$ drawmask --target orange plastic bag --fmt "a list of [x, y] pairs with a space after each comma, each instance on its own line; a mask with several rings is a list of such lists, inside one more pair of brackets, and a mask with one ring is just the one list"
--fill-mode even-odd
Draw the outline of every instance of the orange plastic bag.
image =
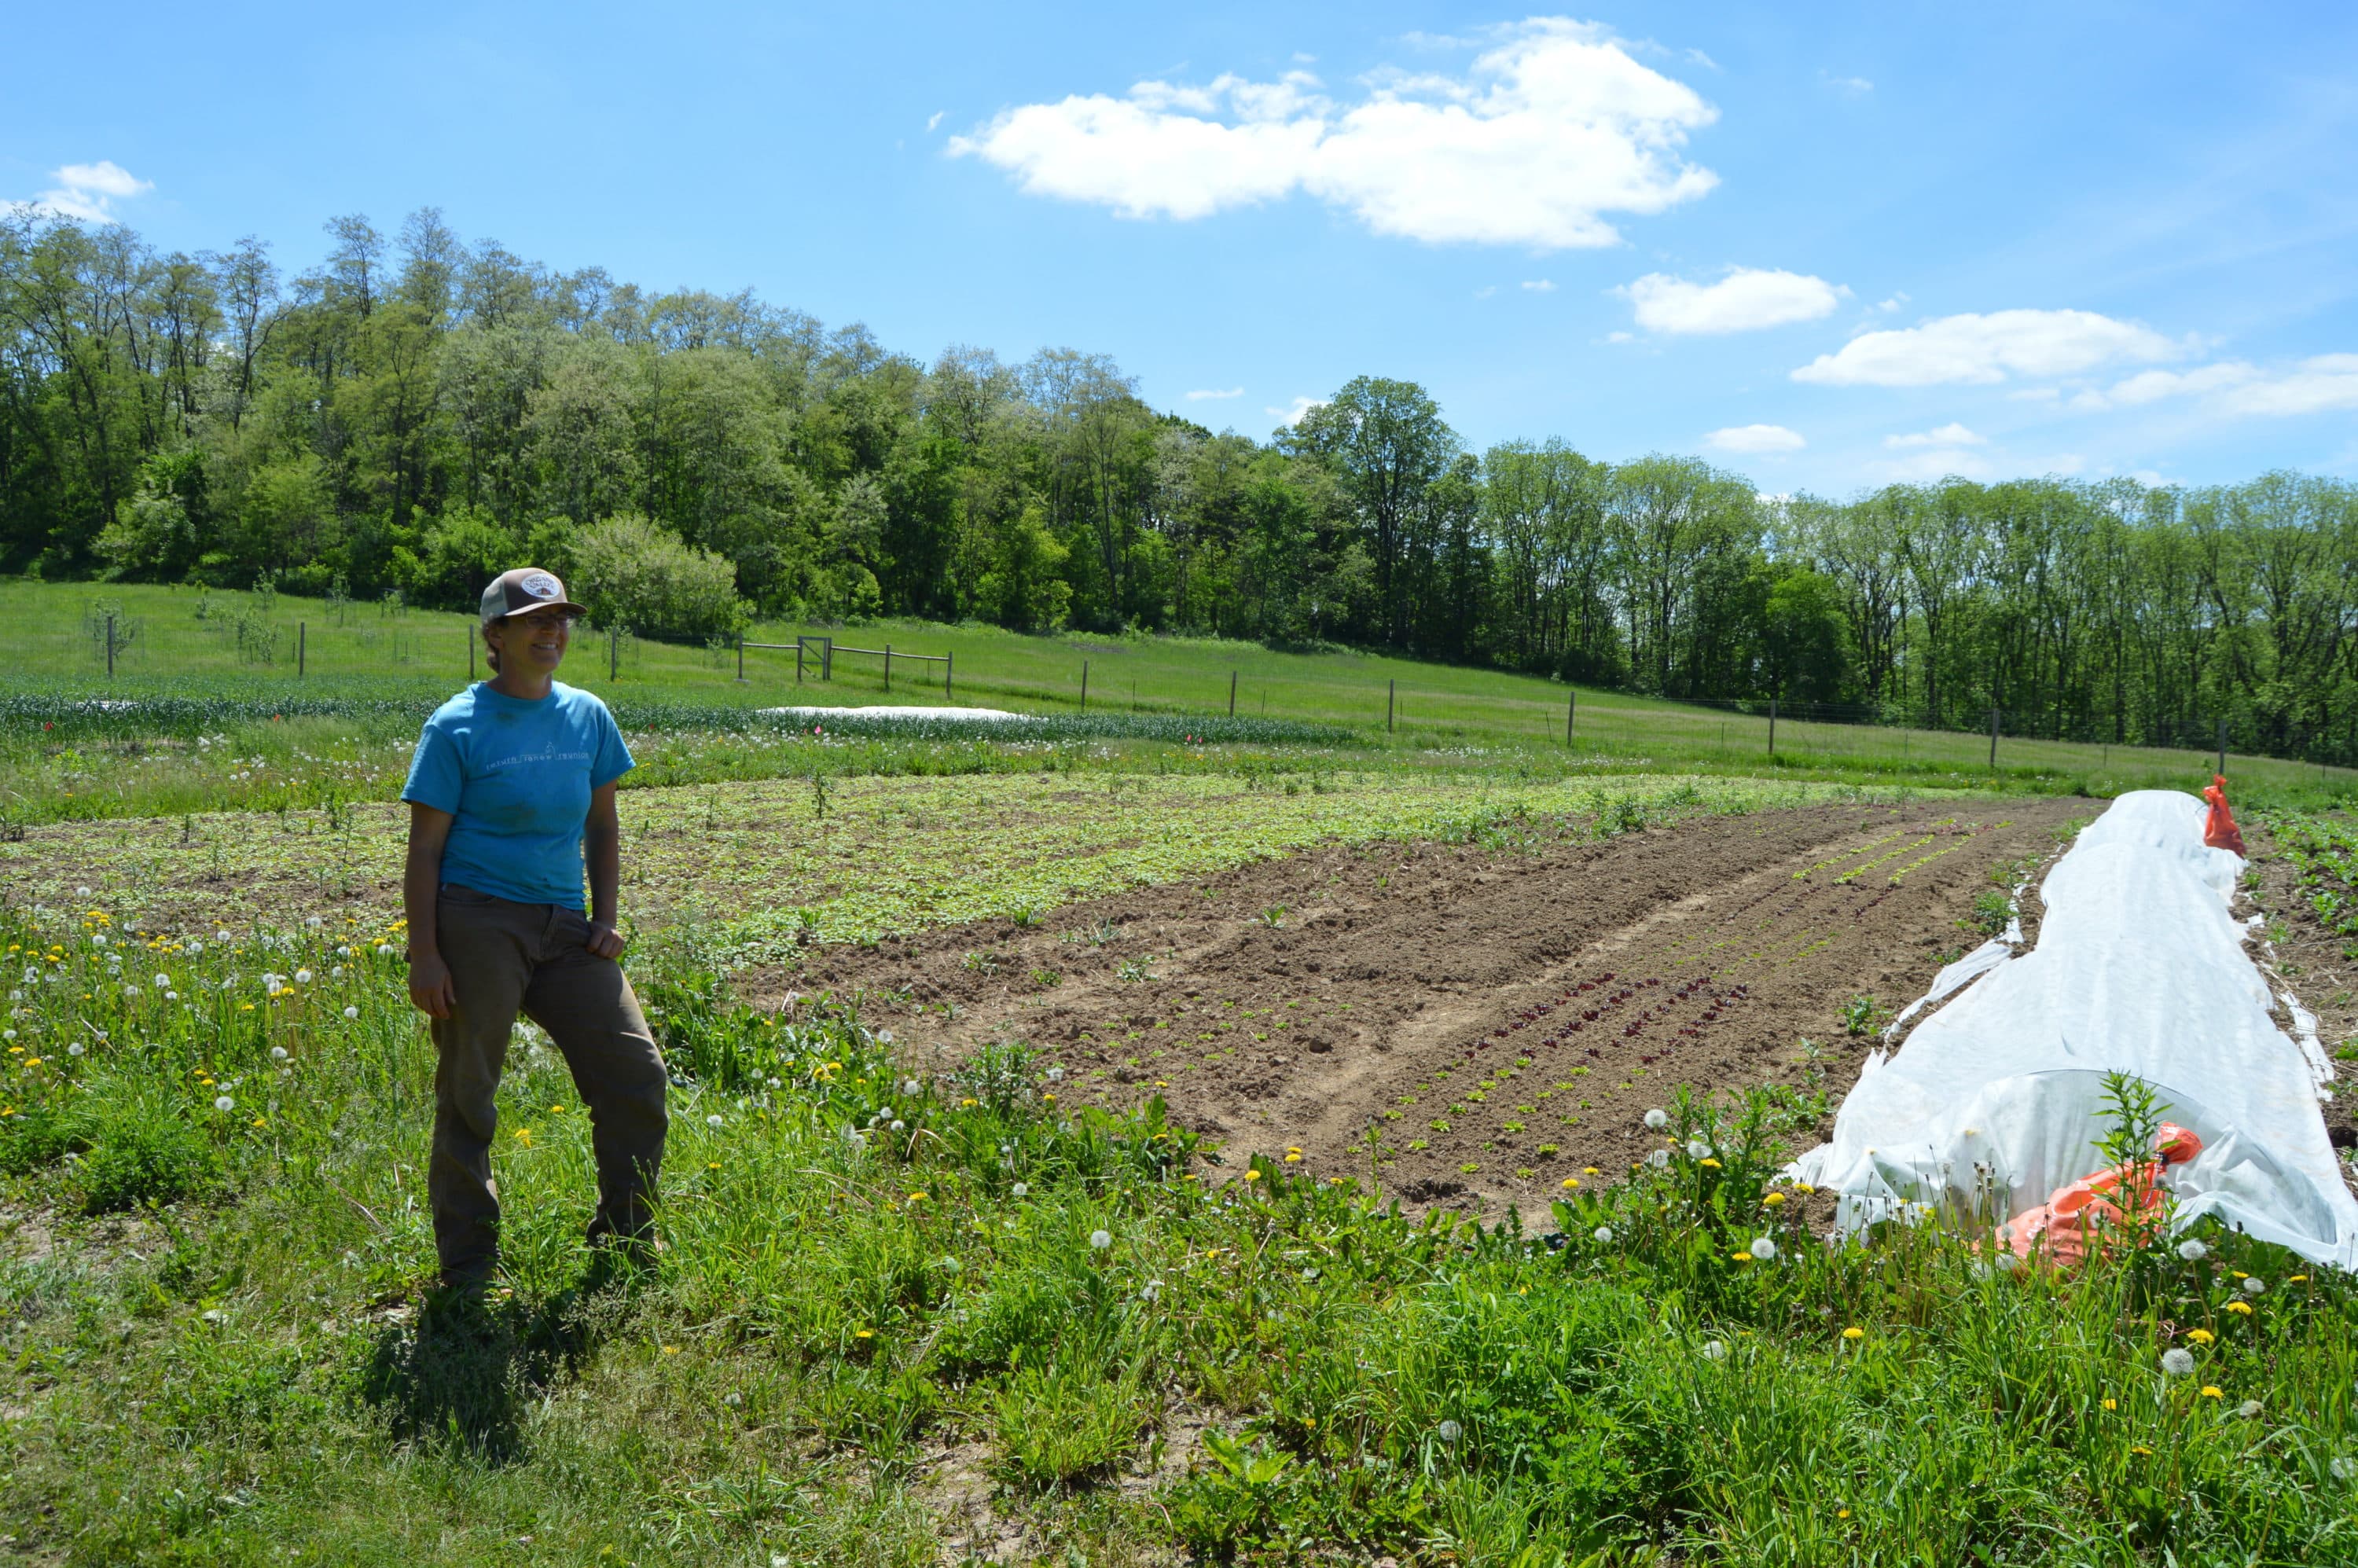
[[2230, 849], [2239, 856], [2248, 857], [2244, 842], [2230, 810], [2225, 791], [2225, 781], [2223, 775], [2214, 774], [2212, 784], [2202, 790], [2201, 795], [2210, 804], [2203, 841], [2209, 848]]
[[2101, 1224], [2122, 1225], [2127, 1217], [2111, 1196], [2129, 1183], [2126, 1201], [2141, 1213], [2158, 1206], [2162, 1198], [2157, 1180], [2161, 1167], [2190, 1161], [2202, 1150], [2201, 1139], [2190, 1130], [2164, 1121], [2154, 1135], [2158, 1162], [2142, 1161], [2109, 1167], [2053, 1191], [2048, 1203], [2018, 1215], [1999, 1228], [1999, 1240], [2006, 1249], [2026, 1259], [2040, 1247], [2058, 1267], [2074, 1267], [2085, 1260], [2088, 1232]]

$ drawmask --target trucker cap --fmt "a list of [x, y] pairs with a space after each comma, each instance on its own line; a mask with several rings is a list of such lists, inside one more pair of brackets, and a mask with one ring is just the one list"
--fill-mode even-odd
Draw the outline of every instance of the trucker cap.
[[511, 569], [496, 578], [483, 589], [479, 614], [484, 625], [509, 616], [551, 607], [579, 615], [588, 615], [588, 609], [568, 600], [560, 579], [540, 568], [527, 567]]

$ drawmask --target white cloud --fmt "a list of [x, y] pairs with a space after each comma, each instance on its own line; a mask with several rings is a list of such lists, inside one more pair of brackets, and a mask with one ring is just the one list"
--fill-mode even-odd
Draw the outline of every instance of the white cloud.
[[1925, 432], [1887, 436], [1884, 441], [1885, 448], [1894, 449], [1933, 448], [1956, 448], [1985, 445], [1987, 439], [1960, 423], [1954, 422]]
[[946, 112], [938, 111], [928, 117], [925, 127], [928, 133], [932, 132], [936, 129], [941, 121], [945, 117]]
[[1325, 401], [1298, 395], [1289, 408], [1271, 407], [1265, 408], [1265, 413], [1278, 419], [1282, 426], [1289, 427], [1295, 427], [1311, 410], [1324, 406]]
[[1543, 278], [1535, 280], [1525, 280], [1520, 285], [1521, 288], [1528, 291], [1541, 293], [1554, 292], [1557, 287], [1552, 280]]
[[1857, 76], [1837, 76], [1822, 70], [1820, 76], [1823, 83], [1849, 97], [1862, 97], [1873, 92], [1874, 86], [1872, 81]]
[[1549, 249], [1612, 245], [1620, 237], [1604, 213], [1652, 213], [1704, 194], [1717, 177], [1679, 156], [1691, 132], [1712, 123], [1718, 113], [1690, 88], [1638, 62], [1606, 28], [1560, 18], [1541, 18], [1498, 29], [1462, 77], [1388, 70], [1371, 76], [1366, 98], [1346, 105], [1328, 99], [1316, 78], [1298, 70], [1268, 83], [1225, 74], [1200, 87], [1142, 81], [1122, 99], [1097, 93], [1011, 109], [948, 148], [1010, 171], [1027, 193], [1104, 204], [1123, 217], [1187, 220], [1302, 191], [1351, 212], [1375, 232], [1426, 241], [1512, 244]]
[[1240, 386], [1230, 389], [1221, 390], [1196, 390], [1187, 392], [1184, 395], [1187, 400], [1192, 401], [1232, 399], [1242, 395], [1244, 388]]
[[1491, 297], [1498, 291], [1496, 285], [1487, 285], [1474, 291], [1474, 297], [1477, 299]]
[[1877, 311], [1887, 314], [1897, 312], [1910, 297], [1905, 292], [1898, 292], [1877, 303], [1874, 308]]
[[70, 164], [53, 170], [51, 178], [59, 181], [58, 187], [42, 191], [32, 201], [9, 204], [13, 209], [41, 216], [109, 224], [117, 221], [113, 209], [114, 200], [134, 198], [154, 189], [153, 182], [140, 179], [108, 159], [93, 164]]
[[1611, 343], [1623, 343], [1634, 341], [1634, 334], [1622, 330], [1614, 330], [1606, 335], [1605, 341]]
[[1878, 478], [1905, 481], [1920, 481], [1954, 476], [1971, 479], [1987, 478], [1995, 471], [1990, 462], [1977, 453], [1953, 449], [1932, 449], [1869, 465], [1869, 472]]
[[2008, 399], [2014, 401], [2052, 403], [2060, 397], [2060, 390], [2053, 387], [2023, 388], [2006, 394]]
[[2279, 376], [2250, 382], [2222, 393], [2216, 402], [2228, 414], [2280, 416], [2358, 408], [2358, 354], [2319, 355], [2304, 361], [2296, 370]]
[[1837, 385], [1912, 386], [2003, 382], [2009, 373], [2035, 376], [2072, 375], [2119, 360], [2152, 362], [2176, 357], [2181, 346], [2141, 324], [2080, 310], [2011, 309], [1985, 314], [1967, 313], [1936, 319], [1914, 328], [1869, 331], [1791, 373], [1794, 381]]
[[2099, 412], [2117, 407], [2133, 407], [2177, 397], [2201, 397], [2206, 410], [2223, 416], [2288, 416], [2358, 408], [2358, 354], [2329, 354], [2307, 358], [2289, 369], [2269, 371], [2244, 362], [2220, 362], [2184, 372], [2147, 371], [2125, 378], [2104, 389], [2089, 388], [2071, 397], [2069, 406], [2079, 412]]
[[1725, 427], [1710, 432], [1703, 438], [1705, 445], [1718, 451], [1743, 454], [1765, 454], [1795, 451], [1806, 446], [1805, 438], [1799, 433], [1784, 427], [1768, 424], [1754, 424], [1747, 426]]
[[1697, 284], [1663, 274], [1650, 274], [1616, 291], [1631, 300], [1638, 324], [1650, 330], [1677, 334], [1721, 334], [1765, 329], [1819, 319], [1831, 313], [1850, 290], [1817, 277], [1785, 271], [1733, 267], [1716, 283]]

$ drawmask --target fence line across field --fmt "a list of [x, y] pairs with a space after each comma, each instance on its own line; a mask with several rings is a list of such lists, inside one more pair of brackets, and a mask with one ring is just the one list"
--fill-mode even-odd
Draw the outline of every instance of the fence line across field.
[[[1730, 735], [1730, 724], [1748, 719], [1763, 726], [1749, 736], [1771, 759], [1780, 754], [1780, 739], [1798, 737], [1803, 752], [1839, 754], [1862, 749], [1839, 738], [1846, 732], [1896, 731], [1901, 758], [1920, 750], [1952, 756], [1952, 766], [1965, 761], [1955, 753], [1975, 732], [1955, 721], [1974, 708], [1944, 703], [1938, 714], [1893, 704], [1856, 704], [1767, 698], [1662, 698], [1660, 706], [1639, 713], [1608, 702], [1581, 713], [1576, 688], [1566, 688], [1561, 742], [1567, 750], [1620, 741], [1643, 745], [1650, 735], [1669, 739], [1686, 731], [1707, 732], [1715, 715], [1721, 752], [1744, 742], [1744, 731]], [[1988, 734], [1981, 762], [1993, 773], [2000, 767], [2002, 742], [2100, 748], [2101, 765], [2110, 767], [2110, 752], [2198, 753], [2216, 772], [2225, 773], [2229, 762], [2227, 722], [2223, 717], [2190, 715], [2174, 724], [2175, 741], [2141, 746], [2108, 741], [2082, 741], [2061, 732], [2063, 721], [2043, 709], [2014, 715], [2020, 727], [2009, 731], [2007, 709], [1993, 703], [1986, 708]], [[873, 648], [844, 644], [827, 634], [802, 633], [784, 643], [734, 636], [738, 685], [748, 684], [746, 653], [776, 652], [795, 654], [796, 682], [833, 680], [836, 654], [878, 659], [883, 690], [892, 690], [893, 664], [941, 665], [945, 698], [955, 695], [955, 654], [916, 654], [886, 642]], [[1431, 702], [1442, 709], [1488, 708], [1514, 728], [1513, 710], [1546, 712], [1546, 697], [1403, 690], [1395, 676], [1385, 681], [1384, 719], [1387, 734], [1398, 734], [1418, 703]], [[136, 620], [125, 623], [111, 607], [89, 617], [89, 642], [98, 644], [108, 677], [116, 676], [125, 653], [141, 642]], [[1195, 699], [1170, 691], [1167, 674], [1156, 681], [1164, 690], [1145, 699], [1158, 709], [1220, 713], [1238, 715], [1242, 669], [1231, 666], [1225, 694], [1200, 691]], [[1076, 688], [1020, 677], [984, 688], [1088, 708], [1093, 681], [1092, 661], [1079, 660]], [[605, 632], [607, 678], [619, 684], [624, 641], [638, 643], [625, 627], [610, 625], [590, 630]], [[308, 678], [310, 654], [308, 619], [296, 619], [292, 627], [293, 676]], [[470, 680], [480, 672], [478, 638], [471, 627], [463, 637]], [[1307, 716], [1348, 722], [1331, 697]], [[322, 630], [337, 646], [346, 639], [341, 621]], [[1260, 712], [1269, 713], [1272, 693], [1264, 677], [1260, 697]], [[2320, 759], [2314, 763], [2322, 779], [2332, 766]], [[1276, 695], [1282, 710], [1286, 680], [1281, 678]], [[725, 655], [729, 644], [717, 639], [715, 652]], [[1132, 707], [1143, 705], [1133, 684]], [[931, 679], [921, 671], [918, 683], [929, 687]], [[2298, 766], [2307, 759], [2278, 758]], [[396, 654], [402, 634], [395, 631]]]

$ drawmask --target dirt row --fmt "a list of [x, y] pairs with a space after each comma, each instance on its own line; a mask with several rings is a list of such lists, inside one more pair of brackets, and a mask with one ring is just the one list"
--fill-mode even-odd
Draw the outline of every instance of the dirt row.
[[1062, 1070], [1065, 1103], [1123, 1107], [1161, 1093], [1176, 1119], [1223, 1142], [1231, 1166], [1248, 1153], [1297, 1154], [1311, 1171], [1379, 1175], [1386, 1188], [1413, 1202], [1531, 1208], [1589, 1167], [1617, 1174], [1642, 1151], [1640, 1118], [1681, 1084], [1708, 1091], [1778, 1082], [1832, 1106], [1855, 1079], [1882, 1017], [1921, 993], [1942, 962], [1983, 940], [1974, 900], [2054, 854], [2068, 827], [2097, 814], [2093, 801], [2039, 799], [1982, 804], [1827, 806], [1693, 820], [1597, 841], [1503, 852], [1431, 844], [1320, 851], [1057, 909], [1028, 927], [1003, 921], [946, 928], [871, 947], [815, 947], [802, 967], [744, 977], [751, 996], [774, 1005], [792, 992], [860, 990], [894, 1022], [914, 1064], [941, 1069], [989, 1041], [1024, 1040]]

